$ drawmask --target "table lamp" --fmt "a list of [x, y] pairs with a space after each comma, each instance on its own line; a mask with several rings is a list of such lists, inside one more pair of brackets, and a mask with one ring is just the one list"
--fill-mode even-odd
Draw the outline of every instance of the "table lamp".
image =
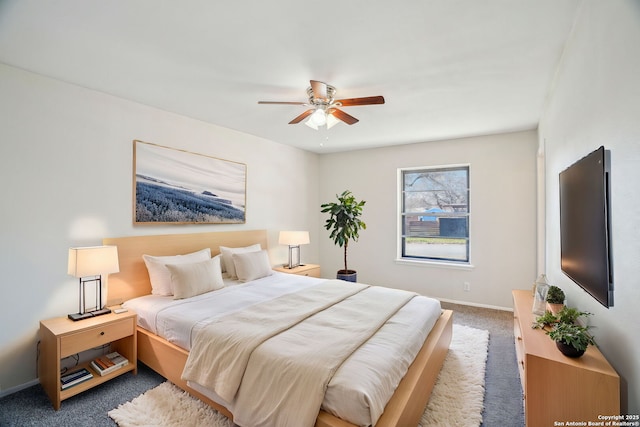
[[[300, 245], [310, 243], [309, 235], [308, 231], [281, 231], [279, 235], [279, 244], [288, 245], [289, 249], [289, 260], [288, 264], [283, 267], [291, 269], [300, 266]], [[295, 263], [293, 261], [294, 256], [292, 255], [295, 250], [297, 253], [297, 259]]]
[[[106, 274], [119, 272], [118, 254], [116, 246], [96, 246], [92, 247], [78, 247], [69, 249], [68, 265], [68, 274], [79, 278], [79, 312], [67, 315], [70, 319], [75, 321], [100, 315], [110, 313], [110, 309], [104, 307], [102, 295], [102, 275]], [[96, 288], [96, 305], [94, 310], [87, 311], [86, 306], [86, 284], [91, 281], [95, 282]]]

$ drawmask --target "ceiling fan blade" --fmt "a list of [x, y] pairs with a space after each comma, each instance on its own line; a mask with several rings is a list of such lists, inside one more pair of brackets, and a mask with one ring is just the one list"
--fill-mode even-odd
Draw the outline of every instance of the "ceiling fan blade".
[[303, 102], [289, 102], [271, 101], [258, 101], [258, 104], [276, 104], [295, 105], [307, 105], [307, 103]]
[[307, 110], [288, 123], [291, 124], [296, 124], [300, 122], [310, 115], [316, 110], [314, 109], [310, 109], [308, 110]]
[[337, 100], [336, 99], [335, 103], [340, 103], [342, 107], [351, 106], [369, 105], [378, 104], [385, 104], [384, 96], [370, 96], [372, 97], [353, 98]]
[[312, 88], [314, 97], [320, 99], [326, 100], [327, 98], [327, 87], [326, 83], [318, 81], [312, 80], [310, 80], [311, 88]]
[[332, 108], [328, 110], [329, 115], [330, 114], [349, 125], [353, 125], [359, 121], [358, 119], [340, 110], [335, 108]]

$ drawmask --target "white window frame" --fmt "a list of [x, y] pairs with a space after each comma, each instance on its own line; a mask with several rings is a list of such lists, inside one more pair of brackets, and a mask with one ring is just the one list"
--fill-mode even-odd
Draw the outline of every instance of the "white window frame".
[[[397, 244], [396, 263], [401, 264], [424, 266], [459, 269], [470, 269], [475, 268], [471, 262], [472, 221], [471, 220], [471, 164], [451, 164], [447, 165], [426, 166], [399, 168], [397, 170], [397, 236], [396, 240]], [[468, 190], [468, 208], [467, 217], [469, 218], [468, 223], [467, 260], [448, 260], [432, 258], [403, 257], [403, 228], [404, 214], [403, 210], [404, 202], [403, 173], [415, 171], [433, 171], [457, 168], [467, 168]]]

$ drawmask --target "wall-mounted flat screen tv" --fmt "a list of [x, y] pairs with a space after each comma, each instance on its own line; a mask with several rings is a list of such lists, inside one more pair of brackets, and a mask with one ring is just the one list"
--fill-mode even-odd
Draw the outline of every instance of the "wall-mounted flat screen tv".
[[610, 152], [602, 146], [561, 172], [559, 176], [560, 204], [561, 262], [561, 268], [564, 273], [605, 307], [613, 307], [613, 275], [611, 257], [610, 222]]

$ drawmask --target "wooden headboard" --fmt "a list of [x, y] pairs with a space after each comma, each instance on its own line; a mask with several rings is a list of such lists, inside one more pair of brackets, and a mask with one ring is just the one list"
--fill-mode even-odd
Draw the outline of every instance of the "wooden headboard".
[[266, 229], [246, 231], [212, 232], [202, 233], [135, 236], [103, 239], [103, 245], [114, 245], [118, 247], [120, 273], [109, 274], [107, 305], [119, 304], [129, 299], [151, 293], [151, 286], [146, 267], [142, 258], [143, 254], [158, 256], [185, 254], [209, 247], [213, 256], [219, 254], [219, 246], [240, 247], [260, 243], [263, 249], [268, 249], [268, 241]]

